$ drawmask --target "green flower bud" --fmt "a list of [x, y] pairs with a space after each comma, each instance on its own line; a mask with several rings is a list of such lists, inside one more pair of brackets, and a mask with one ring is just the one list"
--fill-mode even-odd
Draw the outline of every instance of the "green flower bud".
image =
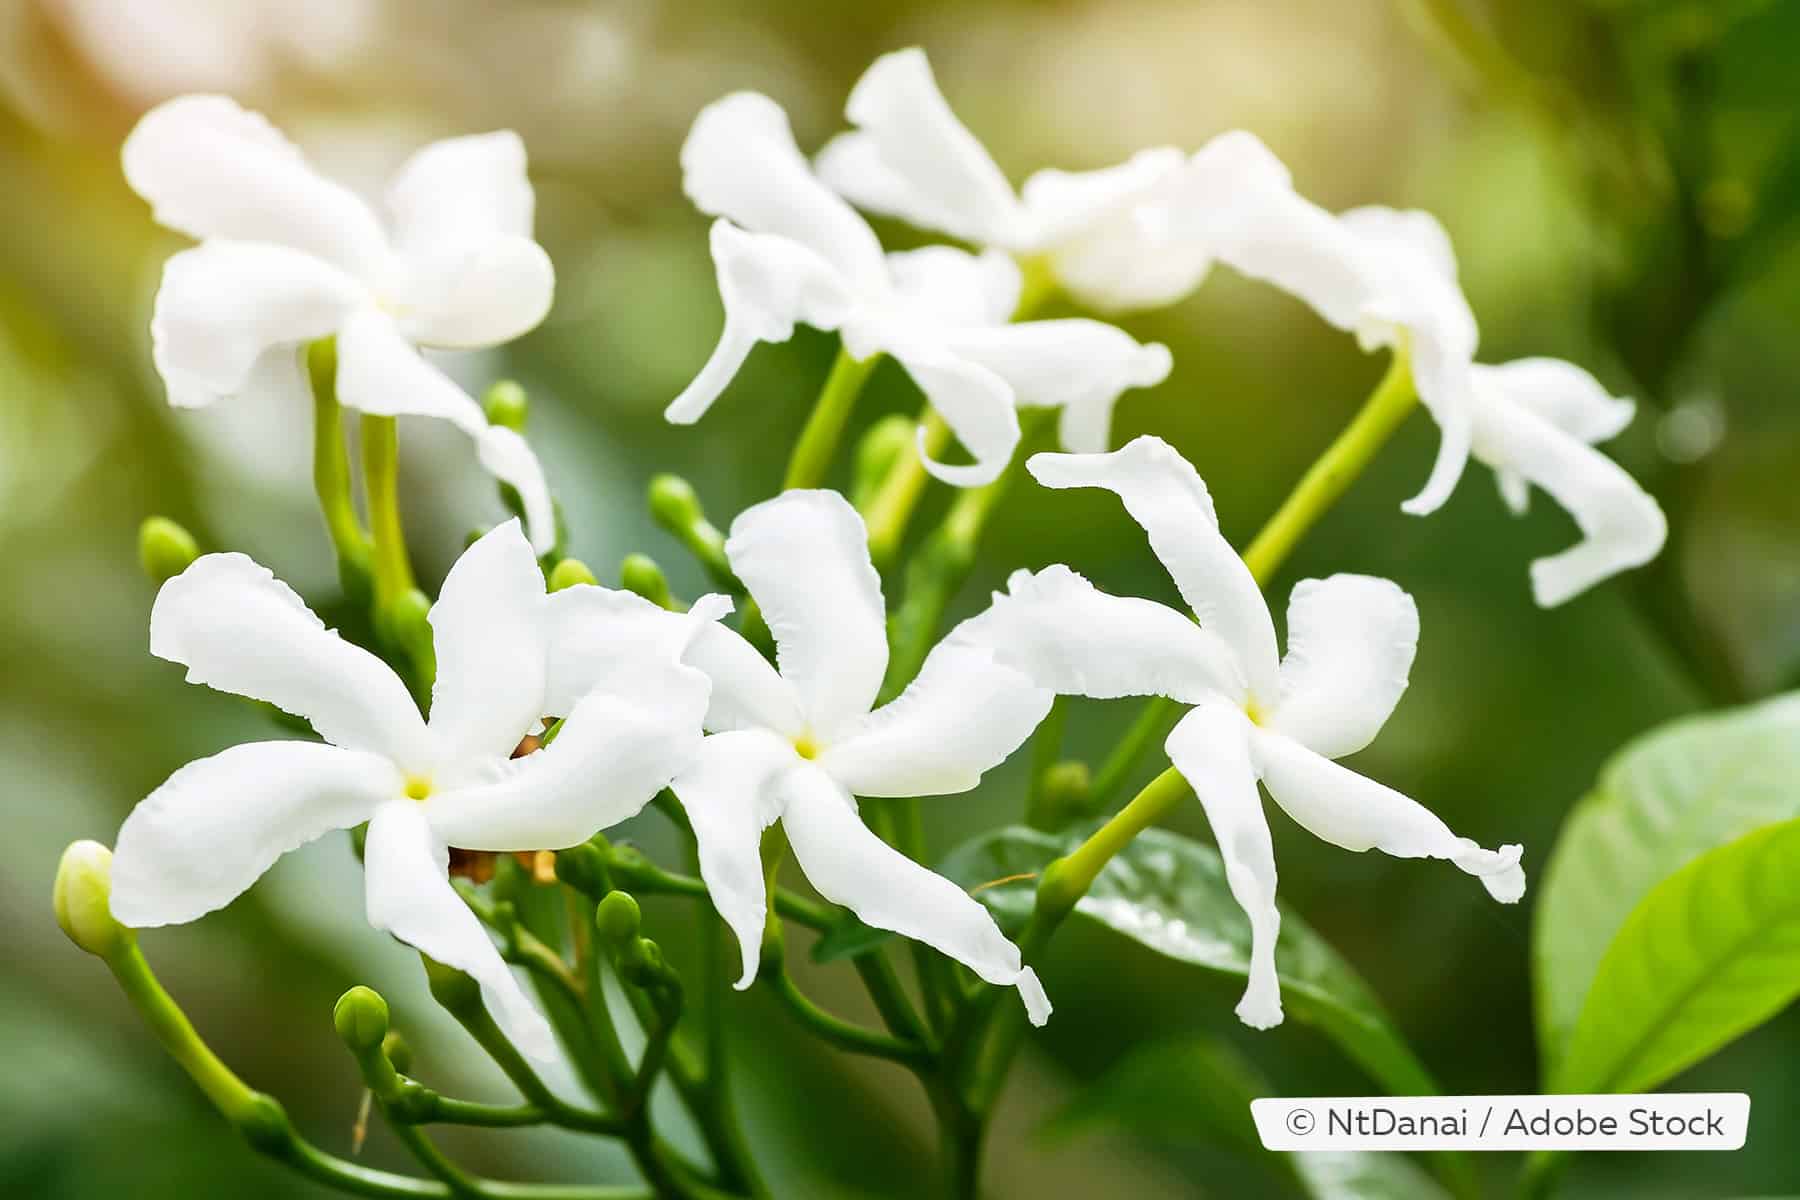
[[483, 407], [490, 424], [506, 427], [520, 433], [524, 433], [528, 415], [528, 402], [526, 393], [521, 385], [511, 380], [501, 380], [493, 384], [486, 392], [483, 401]]
[[647, 493], [649, 510], [659, 525], [677, 533], [705, 519], [697, 494], [692, 486], [685, 478], [672, 474], [665, 473], [655, 476], [650, 482]]
[[1053, 812], [1072, 815], [1085, 813], [1092, 799], [1092, 777], [1088, 763], [1076, 760], [1065, 760], [1053, 764], [1045, 773], [1043, 780], [1043, 793], [1046, 806]]
[[341, 996], [334, 1009], [334, 1025], [339, 1036], [354, 1054], [365, 1054], [381, 1046], [389, 1031], [389, 1008], [384, 998], [372, 989], [360, 985], [350, 989]]
[[602, 848], [591, 843], [583, 843], [556, 853], [555, 870], [558, 879], [586, 895], [604, 895], [610, 888], [606, 867], [606, 854]]
[[130, 941], [132, 933], [111, 915], [110, 902], [112, 851], [105, 846], [93, 840], [81, 840], [71, 844], [64, 852], [53, 884], [53, 908], [59, 925], [72, 942], [84, 951], [105, 958]]
[[626, 945], [637, 935], [641, 925], [641, 910], [635, 898], [626, 892], [615, 890], [608, 893], [600, 902], [596, 911], [596, 924], [601, 936], [609, 942]]
[[382, 1052], [398, 1073], [405, 1074], [410, 1071], [414, 1058], [410, 1045], [398, 1031], [390, 1030], [382, 1040]]
[[871, 426], [857, 445], [850, 498], [853, 506], [861, 508], [869, 501], [899, 458], [915, 440], [916, 420], [906, 416], [895, 414], [883, 418]]
[[665, 609], [672, 609], [674, 604], [666, 576], [658, 564], [648, 556], [637, 552], [626, 556], [621, 563], [620, 572], [622, 587]]
[[555, 592], [579, 585], [597, 585], [598, 581], [592, 570], [581, 560], [573, 558], [562, 558], [552, 570], [548, 582], [548, 591]]
[[200, 555], [196, 540], [183, 526], [164, 516], [152, 516], [145, 519], [140, 526], [138, 536], [138, 553], [141, 566], [150, 579], [158, 585], [182, 573]]

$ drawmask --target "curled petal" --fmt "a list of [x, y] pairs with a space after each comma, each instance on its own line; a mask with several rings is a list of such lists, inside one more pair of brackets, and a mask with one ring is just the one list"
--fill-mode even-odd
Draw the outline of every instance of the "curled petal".
[[793, 687], [810, 732], [826, 744], [870, 711], [889, 660], [880, 581], [869, 556], [866, 530], [859, 515], [839, 493], [821, 490], [789, 491], [744, 511], [733, 523], [725, 548], [731, 567], [761, 607], [775, 641], [781, 676]]
[[261, 742], [237, 746], [181, 767], [135, 808], [120, 829], [113, 861], [112, 912], [120, 922], [138, 928], [184, 923], [224, 906], [248, 888], [283, 855], [328, 832], [361, 824], [383, 803], [400, 794], [403, 784], [399, 771], [384, 756], [307, 742]]
[[510, 486], [518, 495], [534, 553], [540, 556], [547, 554], [556, 546], [558, 536], [556, 510], [541, 462], [527, 440], [514, 430], [503, 426], [488, 426], [475, 437], [477, 456], [482, 467], [500, 483]]
[[1528, 410], [1561, 431], [1590, 445], [1608, 441], [1622, 432], [1632, 422], [1636, 405], [1631, 399], [1613, 396], [1590, 372], [1567, 361], [1542, 357], [1515, 360], [1498, 366], [1477, 364], [1473, 370], [1478, 396], [1501, 395]]
[[1199, 627], [1177, 611], [1151, 601], [1103, 593], [1065, 566], [1053, 565], [1034, 574], [1020, 570], [1010, 578], [1008, 592], [995, 594], [991, 609], [959, 627], [960, 638], [990, 650], [999, 662], [1020, 672], [1038, 685], [1060, 694], [1102, 698], [1160, 695], [1191, 704], [1222, 696], [1241, 702], [1246, 689], [1235, 653], [1215, 634]]
[[197, 239], [224, 239], [275, 244], [313, 256], [371, 284], [383, 278], [390, 257], [386, 235], [374, 213], [355, 194], [315, 173], [298, 150], [264, 118], [219, 95], [191, 95], [170, 100], [147, 113], [128, 137], [122, 151], [123, 171], [131, 188], [150, 202], [157, 222]]
[[864, 220], [842, 199], [817, 178], [795, 144], [785, 112], [767, 96], [740, 91], [713, 103], [699, 113], [681, 150], [684, 190], [700, 211], [729, 220], [751, 232], [781, 237], [809, 250], [858, 290], [878, 290], [886, 285], [880, 242]]
[[[1002, 378], [987, 368], [948, 351], [941, 342], [909, 332], [899, 333], [889, 330], [879, 335], [879, 345], [898, 360], [975, 461], [967, 465], [946, 464], [930, 456], [923, 427], [918, 432], [918, 449], [927, 473], [954, 487], [977, 487], [995, 481], [1009, 463], [1021, 437], [1013, 391]], [[846, 331], [847, 338], [854, 338], [854, 331]]]
[[939, 90], [924, 51], [915, 47], [882, 55], [867, 70], [847, 98], [846, 115], [858, 131], [835, 139], [818, 158], [819, 175], [832, 187], [860, 207], [975, 243], [1017, 250], [1028, 249], [1030, 232], [1011, 186], [981, 144], [956, 117]]
[[165, 265], [151, 324], [153, 360], [167, 387], [170, 403], [178, 407], [200, 407], [236, 395], [250, 387], [260, 360], [335, 331], [350, 312], [367, 301], [367, 293], [355, 279], [323, 260], [283, 246], [218, 240], [173, 255]]
[[1250, 571], [1220, 532], [1210, 496], [1198, 472], [1169, 445], [1156, 437], [1142, 436], [1111, 454], [1038, 454], [1026, 466], [1042, 485], [1055, 488], [1100, 487], [1118, 494], [1131, 516], [1146, 531], [1153, 549], [1204, 628], [1222, 638], [1238, 654], [1251, 694], [1265, 703], [1277, 696], [1277, 647], [1269, 609]]
[[1224, 864], [1228, 886], [1251, 926], [1251, 962], [1247, 989], [1235, 1012], [1245, 1024], [1261, 1029], [1281, 1023], [1283, 1016], [1274, 954], [1281, 920], [1275, 901], [1277, 876], [1269, 827], [1262, 806], [1249, 748], [1250, 724], [1241, 712], [1229, 706], [1213, 704], [1198, 707], [1181, 720], [1166, 740], [1165, 749], [1202, 804]]
[[1266, 720], [1268, 727], [1333, 760], [1357, 752], [1374, 739], [1404, 692], [1419, 638], [1419, 617], [1410, 595], [1387, 579], [1341, 573], [1323, 580], [1305, 579], [1294, 587], [1288, 610], [1288, 651], [1280, 667], [1280, 702]]
[[1043, 1025], [1051, 1009], [1034, 972], [1023, 966], [1019, 950], [1004, 936], [987, 910], [955, 883], [924, 868], [892, 848], [863, 823], [850, 796], [822, 770], [806, 763], [787, 772], [779, 780], [783, 826], [802, 871], [822, 896], [855, 912], [866, 924], [921, 941], [965, 965], [990, 984], [1017, 987], [1033, 1024]]
[[1453, 833], [1442, 820], [1414, 800], [1327, 759], [1282, 735], [1257, 730], [1252, 736], [1252, 756], [1272, 797], [1295, 821], [1322, 840], [1356, 852], [1377, 849], [1397, 857], [1445, 859], [1481, 881], [1491, 896], [1504, 903], [1517, 902], [1525, 891], [1525, 877], [1519, 864], [1523, 847], [1513, 844], [1491, 851]]
[[714, 907], [739, 940], [742, 969], [736, 988], [745, 989], [755, 980], [767, 910], [766, 887], [760, 855], [761, 833], [781, 815], [781, 800], [775, 785], [780, 776], [801, 761], [789, 742], [760, 729], [720, 733], [705, 738], [692, 765], [675, 778], [671, 786], [692, 824], [697, 842], [701, 874]]
[[496, 1021], [521, 1050], [542, 1062], [555, 1059], [555, 1038], [546, 1020], [530, 1001], [476, 917], [451, 886], [447, 878], [448, 850], [426, 819], [423, 806], [409, 799], [387, 803], [377, 810], [369, 823], [364, 854], [367, 917], [371, 925], [418, 949], [437, 962], [467, 974], [478, 982], [485, 1002]]
[[1017, 671], [999, 664], [973, 631], [966, 635], [960, 627], [930, 652], [917, 677], [899, 696], [873, 713], [818, 758], [821, 766], [855, 796], [906, 797], [954, 794], [975, 788], [983, 774], [1005, 760], [1032, 732], [1048, 712], [1055, 695]]
[[1112, 412], [1120, 395], [1128, 389], [1153, 386], [1165, 380], [1173, 363], [1168, 348], [1158, 343], [1142, 344], [1115, 326], [1083, 318], [1032, 322], [953, 331], [946, 342], [952, 351], [995, 372], [1011, 386], [1018, 406], [1060, 408], [1062, 440], [1067, 450], [1083, 453], [1102, 453], [1109, 447]]
[[792, 740], [807, 731], [807, 721], [796, 691], [740, 633], [721, 624], [709, 623], [694, 636], [684, 660], [707, 675], [713, 684], [705, 725], [709, 732], [765, 728]]
[[324, 740], [347, 749], [372, 751], [410, 766], [430, 761], [427, 731], [401, 679], [376, 656], [342, 639], [307, 608], [301, 598], [265, 568], [240, 553], [203, 555], [162, 587], [151, 610], [150, 653], [188, 667], [187, 681], [263, 701], [308, 720]]
[[514, 521], [508, 521], [481, 537], [453, 564], [427, 617], [433, 631], [437, 670], [432, 692], [430, 726], [442, 746], [462, 761], [503, 760], [510, 756], [525, 733], [545, 714], [546, 644], [543, 615], [544, 579], [534, 554]]
[[1534, 561], [1530, 568], [1534, 598], [1541, 607], [1556, 607], [1616, 573], [1650, 562], [1662, 548], [1667, 536], [1667, 521], [1659, 505], [1623, 468], [1602, 453], [1502, 394], [1484, 396], [1476, 412], [1475, 449], [1478, 457], [1498, 470], [1508, 471], [1548, 492], [1575, 520], [1585, 537], [1571, 549]]
[[840, 327], [852, 311], [854, 301], [843, 277], [825, 260], [799, 242], [781, 236], [745, 232], [724, 219], [713, 223], [710, 240], [726, 320], [718, 344], [699, 374], [665, 410], [665, 418], [672, 423], [690, 424], [702, 417], [741, 368], [756, 343], [787, 341], [798, 322], [829, 331]]
[[500, 765], [493, 780], [434, 795], [426, 804], [431, 825], [447, 843], [468, 849], [508, 851], [567, 848], [636, 814], [694, 760], [700, 746], [708, 683], [699, 672], [672, 663], [641, 674], [631, 700], [602, 693], [589, 694], [574, 706], [548, 747]]

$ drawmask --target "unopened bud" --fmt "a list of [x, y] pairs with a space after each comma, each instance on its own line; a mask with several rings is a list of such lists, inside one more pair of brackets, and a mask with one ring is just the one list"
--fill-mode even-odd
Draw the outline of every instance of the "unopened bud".
[[1064, 760], [1054, 764], [1047, 769], [1043, 778], [1043, 793], [1046, 806], [1055, 812], [1073, 815], [1083, 814], [1092, 800], [1092, 777], [1088, 763], [1076, 760]]
[[598, 581], [592, 570], [581, 560], [574, 558], [562, 558], [552, 570], [548, 582], [548, 591], [555, 592], [579, 585], [597, 585]]
[[382, 1044], [389, 1031], [389, 1008], [384, 998], [372, 989], [360, 985], [350, 989], [341, 996], [334, 1009], [334, 1025], [339, 1036], [354, 1053], [362, 1054], [374, 1050]]
[[621, 564], [620, 572], [622, 587], [665, 609], [673, 608], [672, 596], [666, 576], [659, 565], [649, 556], [639, 553], [626, 555]]
[[493, 384], [486, 392], [483, 401], [484, 410], [490, 424], [506, 427], [520, 433], [524, 432], [528, 416], [528, 402], [526, 392], [520, 384], [511, 380], [501, 380]]
[[596, 925], [601, 936], [609, 942], [627, 945], [636, 937], [641, 925], [641, 909], [634, 897], [626, 892], [615, 890], [607, 894], [596, 908]]
[[557, 853], [554, 867], [557, 878], [580, 892], [589, 895], [602, 895], [610, 888], [607, 878], [605, 851], [591, 843], [582, 843]]
[[130, 939], [131, 933], [112, 916], [110, 905], [112, 851], [105, 846], [93, 840], [82, 840], [71, 844], [64, 852], [53, 884], [53, 905], [56, 918], [63, 931], [81, 950], [105, 958]]
[[697, 494], [692, 486], [684, 477], [666, 473], [655, 476], [649, 484], [647, 496], [649, 509], [654, 519], [665, 528], [677, 533], [696, 522], [705, 520]]
[[161, 516], [152, 516], [145, 519], [140, 526], [138, 536], [139, 561], [146, 574], [158, 585], [182, 573], [199, 555], [197, 543], [189, 531], [171, 519]]

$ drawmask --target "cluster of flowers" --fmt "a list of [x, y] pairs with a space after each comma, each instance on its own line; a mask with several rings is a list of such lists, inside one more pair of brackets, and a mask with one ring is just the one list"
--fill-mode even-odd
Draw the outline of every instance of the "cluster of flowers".
[[[1537, 601], [1551, 606], [1658, 552], [1665, 526], [1654, 501], [1591, 444], [1620, 431], [1633, 411], [1577, 366], [1544, 359], [1483, 367], [1446, 235], [1428, 214], [1368, 208], [1332, 215], [1300, 197], [1282, 165], [1250, 134], [1223, 134], [1194, 153], [1154, 148], [1105, 171], [1036, 173], [1017, 195], [940, 95], [922, 52], [882, 57], [851, 93], [848, 131], [808, 162], [772, 100], [736, 93], [702, 111], [681, 153], [687, 194], [709, 215], [726, 327], [715, 354], [666, 415], [683, 423], [703, 415], [757, 343], [788, 338], [797, 322], [838, 332], [853, 358], [888, 353], [907, 370], [974, 461], [926, 467], [958, 487], [992, 481], [1016, 452], [1020, 406], [1059, 408], [1064, 452], [1034, 455], [1028, 470], [1045, 487], [1104, 487], [1121, 497], [1193, 612], [1101, 592], [1064, 565], [1015, 575], [991, 606], [944, 637], [902, 695], [874, 709], [888, 657], [883, 597], [860, 515], [835, 491], [789, 491], [738, 516], [725, 555], [773, 633], [779, 668], [721, 621], [731, 602], [707, 596], [683, 614], [589, 583], [547, 593], [537, 554], [553, 541], [550, 495], [530, 449], [420, 355], [415, 347], [496, 345], [538, 324], [551, 303], [552, 267], [531, 236], [533, 199], [518, 138], [504, 133], [439, 142], [413, 157], [388, 192], [389, 226], [351, 193], [317, 176], [267, 122], [216, 96], [178, 99], [147, 115], [124, 149], [126, 175], [164, 223], [201, 241], [168, 262], [153, 324], [156, 363], [178, 406], [277, 388], [299, 379], [301, 346], [335, 334], [341, 401], [366, 413], [440, 416], [471, 434], [488, 469], [519, 492], [526, 521], [492, 529], [455, 563], [429, 616], [438, 666], [427, 721], [389, 666], [326, 628], [291, 590], [242, 554], [206, 554], [165, 585], [151, 614], [151, 652], [187, 666], [189, 679], [306, 717], [323, 741], [244, 744], [182, 768], [137, 807], [118, 834], [112, 904], [119, 921], [138, 927], [188, 921], [232, 901], [283, 854], [328, 831], [365, 823], [369, 922], [479, 981], [495, 1014], [527, 1050], [551, 1054], [551, 1033], [447, 879], [449, 847], [501, 852], [570, 846], [632, 815], [668, 786], [691, 818], [711, 899], [742, 945], [742, 988], [754, 979], [767, 902], [758, 841], [777, 820], [813, 887], [866, 922], [925, 942], [995, 984], [1017, 986], [1034, 1023], [1051, 1012], [1037, 978], [982, 906], [959, 887], [892, 849], [860, 820], [855, 799], [965, 792], [1025, 741], [1058, 696], [1166, 696], [1191, 707], [1165, 746], [1203, 805], [1253, 935], [1253, 971], [1238, 1015], [1259, 1028], [1280, 1021], [1274, 856], [1257, 786], [1315, 835], [1347, 849], [1450, 860], [1508, 903], [1524, 893], [1519, 846], [1483, 850], [1412, 800], [1333, 762], [1371, 742], [1405, 689], [1419, 633], [1413, 600], [1392, 581], [1350, 574], [1299, 583], [1291, 597], [1285, 658], [1260, 588], [1220, 532], [1207, 489], [1192, 465], [1153, 436], [1108, 453], [1112, 408], [1123, 391], [1163, 380], [1170, 355], [1096, 319], [1018, 321], [1022, 257], [1041, 264], [1071, 300], [1106, 313], [1172, 303], [1198, 286], [1214, 260], [1293, 292], [1335, 326], [1409, 356], [1420, 398], [1443, 432], [1435, 468], [1407, 511], [1429, 513], [1449, 497], [1471, 453], [1494, 468], [1507, 503], [1522, 509], [1532, 483], [1559, 499], [1582, 527], [1581, 543], [1531, 566]], [[975, 244], [887, 254], [853, 205]], [[534, 732], [544, 748], [513, 757]]]

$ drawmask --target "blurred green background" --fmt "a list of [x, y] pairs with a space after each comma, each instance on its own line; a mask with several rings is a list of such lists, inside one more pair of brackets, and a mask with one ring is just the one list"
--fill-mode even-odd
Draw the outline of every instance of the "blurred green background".
[[[161, 260], [176, 247], [119, 178], [118, 144], [142, 110], [171, 94], [218, 89], [266, 111], [326, 169], [372, 192], [405, 151], [432, 137], [511, 126], [526, 137], [559, 295], [548, 323], [508, 349], [453, 364], [472, 385], [511, 374], [531, 389], [534, 439], [570, 520], [573, 550], [612, 583], [622, 554], [651, 551], [690, 595], [702, 581], [642, 511], [643, 485], [659, 469], [689, 475], [719, 522], [770, 491], [835, 346], [814, 332], [763, 351], [698, 428], [666, 427], [659, 414], [708, 354], [721, 320], [700, 216], [680, 196], [676, 149], [695, 111], [728, 89], [759, 88], [785, 104], [807, 149], [837, 129], [845, 91], [876, 53], [922, 43], [953, 105], [1016, 179], [1041, 165], [1103, 166], [1141, 146], [1251, 128], [1289, 162], [1303, 191], [1333, 208], [1368, 202], [1429, 207], [1452, 231], [1489, 362], [1536, 353], [1574, 358], [1641, 403], [1639, 420], [1610, 449], [1665, 501], [1674, 533], [1660, 562], [1550, 613], [1532, 607], [1525, 565], [1574, 539], [1571, 522], [1541, 496], [1527, 520], [1509, 518], [1479, 466], [1440, 515], [1417, 521], [1396, 507], [1424, 478], [1437, 433], [1419, 416], [1299, 550], [1273, 592], [1279, 612], [1293, 579], [1347, 569], [1392, 576], [1417, 597], [1425, 630], [1411, 690], [1359, 768], [1413, 794], [1482, 844], [1519, 840], [1541, 868], [1563, 815], [1621, 742], [1669, 717], [1791, 688], [1800, 676], [1800, 268], [1790, 235], [1800, 199], [1800, 4], [1769, 2], [1263, 0], [791, 4], [329, 0], [6, 0], [0, 10], [0, 756], [8, 850], [0, 951], [0, 1191], [25, 1198], [300, 1196], [321, 1194], [252, 1156], [156, 1049], [95, 963], [67, 946], [49, 916], [56, 854], [74, 837], [110, 838], [131, 804], [181, 763], [272, 728], [145, 653], [151, 587], [133, 561], [136, 523], [161, 511], [193, 527], [205, 547], [243, 549], [322, 603], [335, 587], [309, 488], [308, 414], [244, 405], [173, 414], [149, 363], [147, 320]], [[414, 957], [365, 928], [349, 846], [330, 838], [291, 858], [225, 914], [144, 940], [165, 980], [223, 1056], [329, 1149], [346, 1148], [361, 1089], [329, 1026], [331, 999], [355, 981], [384, 989], [433, 1083], [504, 1096], [425, 994]], [[1267, 1196], [1272, 1185], [1241, 1162], [1184, 1138], [1043, 1137], [1043, 1122], [1131, 1047], [1197, 1030], [1229, 1038], [1286, 1094], [1365, 1092], [1371, 1086], [1316, 1034], [1294, 1023], [1257, 1035], [1233, 1021], [1234, 990], [1093, 929], [1070, 929], [1044, 971], [1059, 1014], [1032, 1042], [1002, 1101], [986, 1176], [991, 1196]], [[1448, 1091], [1502, 1093], [1535, 1089], [1526, 953], [1531, 904], [1500, 909], [1449, 866], [1343, 854], [1275, 815], [1283, 896], [1364, 973]], [[1115, 440], [1151, 429], [1183, 448], [1211, 484], [1227, 533], [1242, 544], [1366, 393], [1382, 367], [1288, 299], [1220, 272], [1190, 301], [1124, 323], [1176, 352], [1170, 381], [1121, 403]], [[930, 1196], [930, 1115], [909, 1076], [814, 1048], [761, 993], [733, 997], [743, 1105], [781, 1196]], [[1752, 1093], [1750, 1145], [1738, 1155], [1591, 1155], [1565, 1179], [1571, 1197], [1730, 1197], [1800, 1188], [1787, 1128], [1800, 1112], [1800, 1019], [1791, 1011], [1670, 1086]], [[1174, 599], [1173, 589], [1114, 503], [1020, 487], [1003, 506], [959, 610], [973, 610], [1010, 569], [1066, 560], [1111, 589]], [[413, 543], [430, 577], [498, 506], [458, 436], [411, 426], [402, 431]], [[559, 1135], [469, 1135], [445, 1140], [483, 1170], [527, 1179], [629, 1177], [621, 1156]], [[927, 805], [935, 848], [1020, 816], [1016, 762], [976, 793]], [[1075, 709], [1072, 749], [1096, 760], [1136, 709], [1125, 703]], [[804, 966], [807, 986], [831, 1007], [868, 1017], [851, 971]], [[857, 420], [917, 405], [900, 371], [879, 371]], [[652, 934], [679, 947], [687, 910], [650, 906]], [[661, 853], [666, 831], [649, 815], [631, 832]], [[1499, 1184], [1517, 1164], [1492, 1155], [1478, 1165]], [[401, 1161], [379, 1130], [366, 1159]], [[1206, 837], [1197, 804], [1179, 826]]]

